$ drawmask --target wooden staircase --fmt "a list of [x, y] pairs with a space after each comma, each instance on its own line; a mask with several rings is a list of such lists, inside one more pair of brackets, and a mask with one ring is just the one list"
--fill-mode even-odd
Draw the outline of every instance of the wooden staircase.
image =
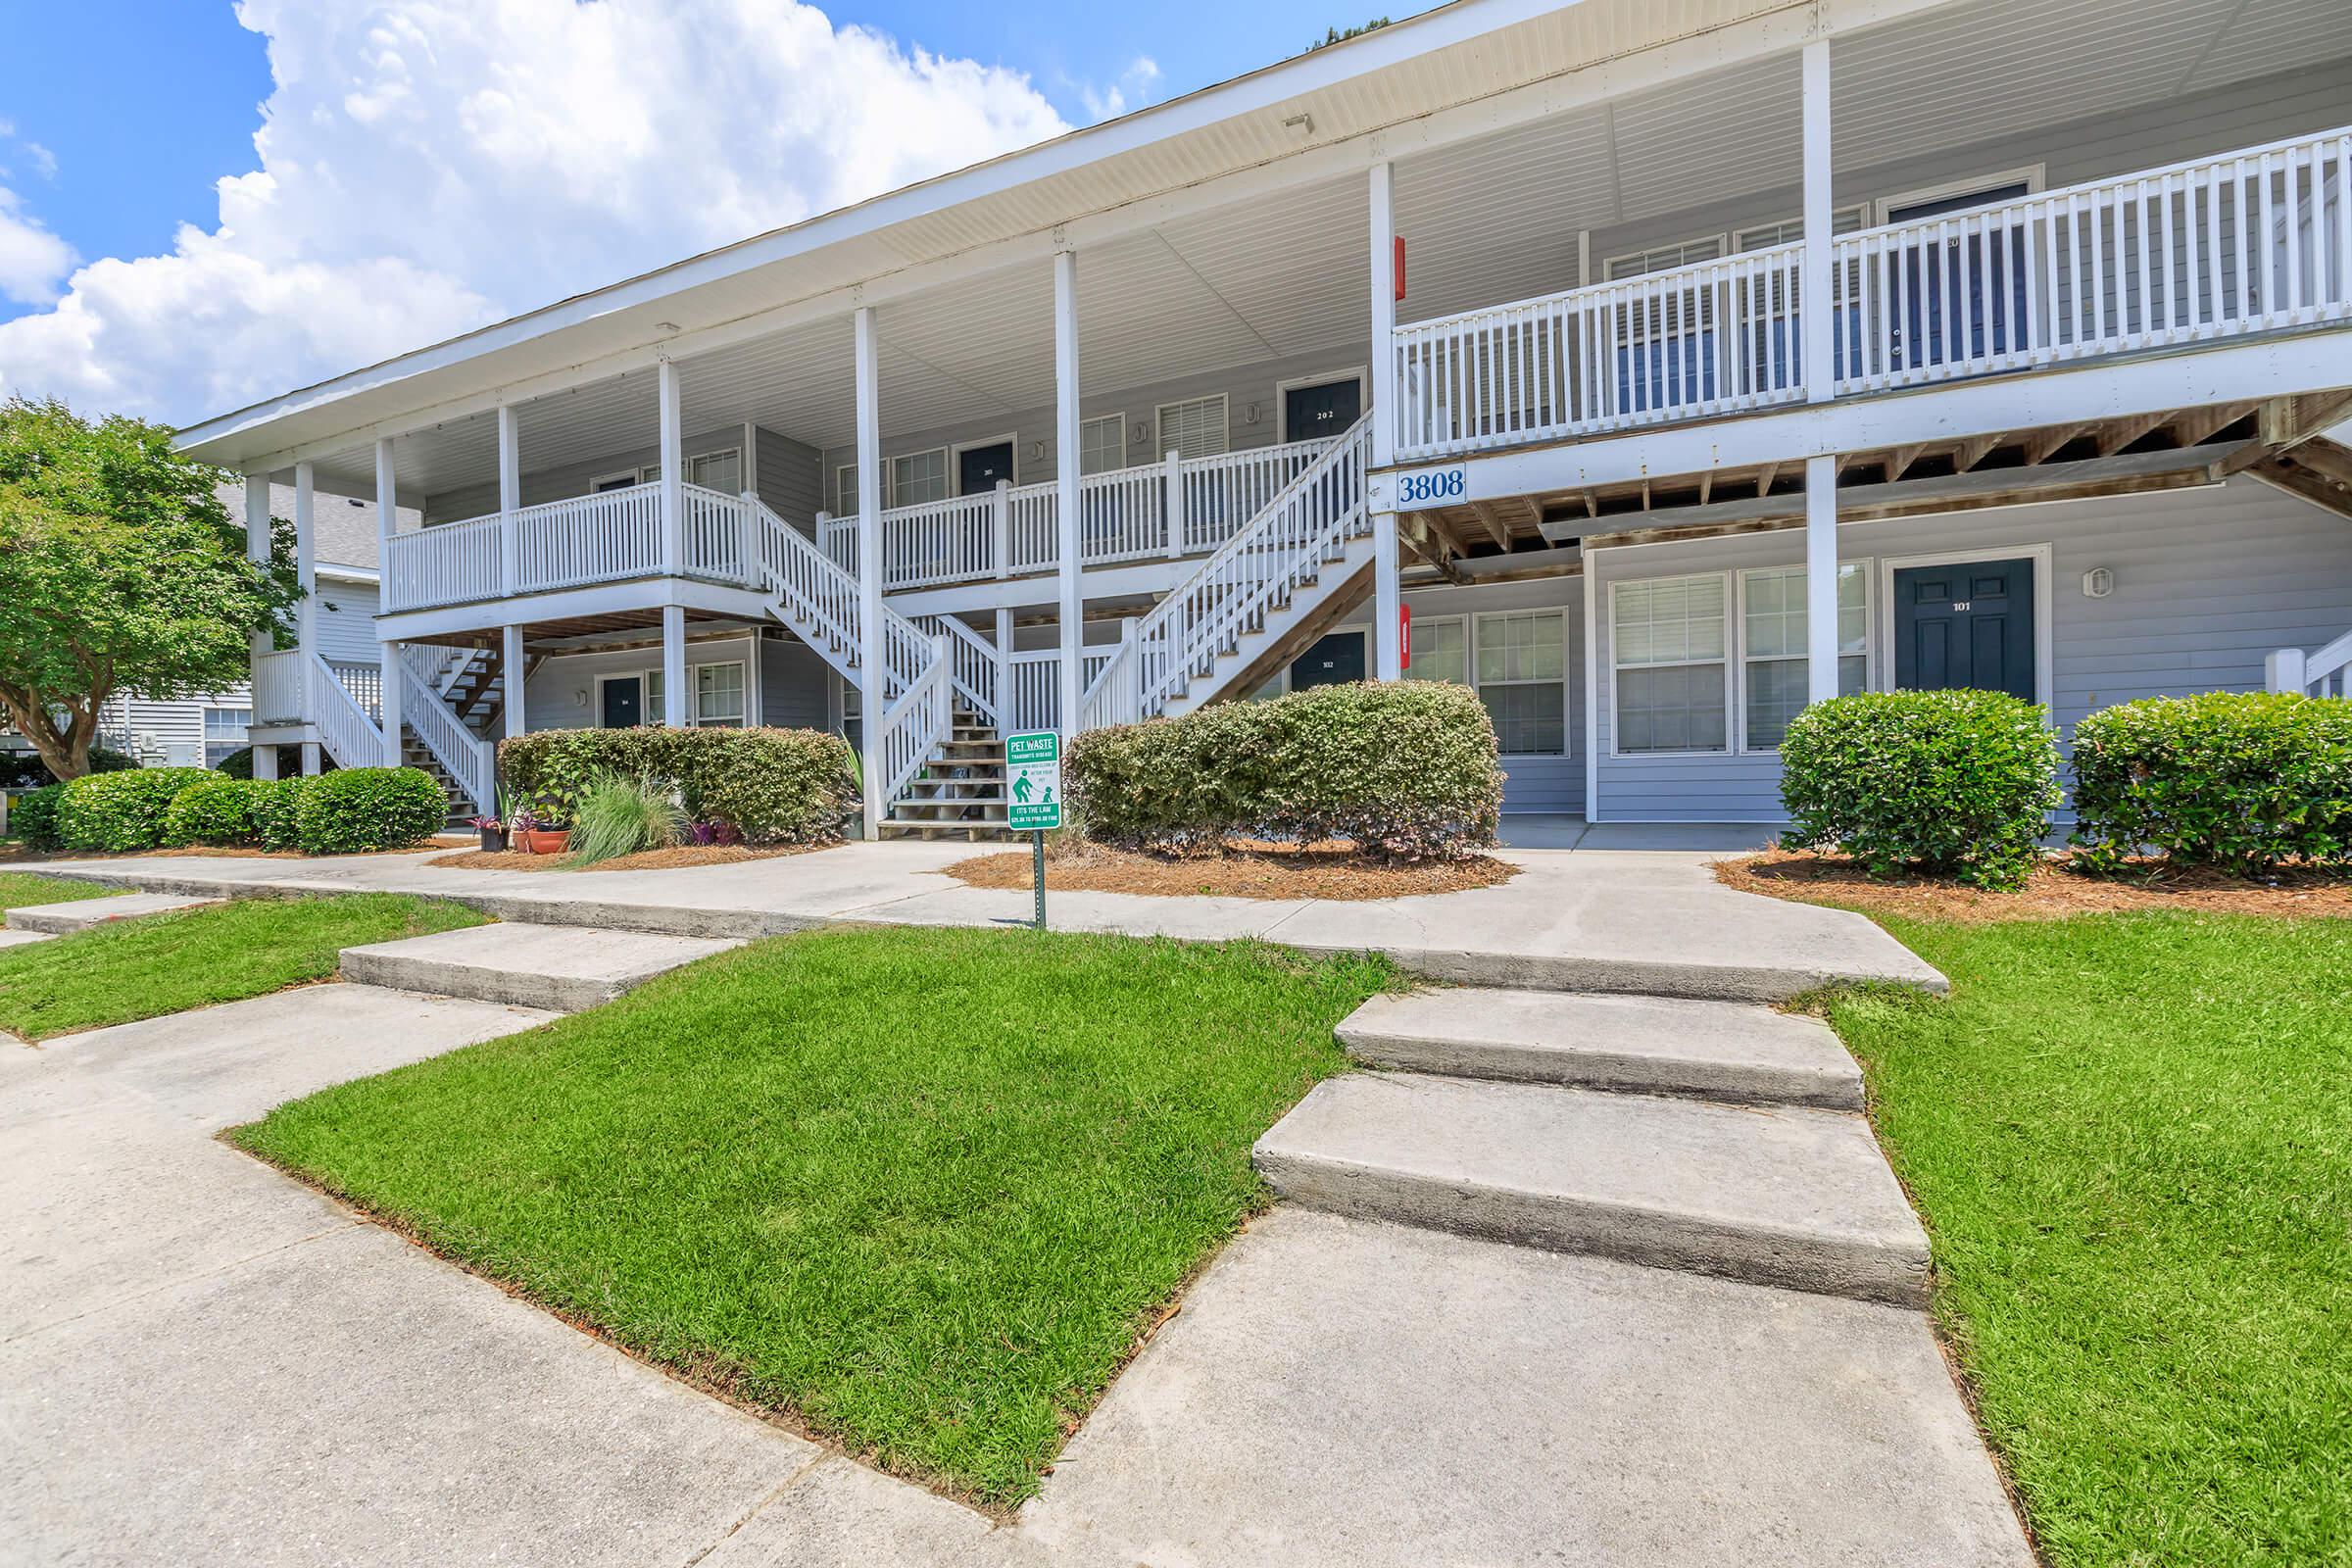
[[967, 710], [958, 708], [949, 736], [935, 745], [929, 760], [878, 824], [881, 838], [963, 838], [973, 842], [1009, 842], [1004, 743], [1001, 734]]

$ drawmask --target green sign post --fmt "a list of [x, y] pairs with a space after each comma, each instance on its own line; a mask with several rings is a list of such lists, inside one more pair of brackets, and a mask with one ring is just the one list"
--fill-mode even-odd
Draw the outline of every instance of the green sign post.
[[1007, 827], [1014, 832], [1032, 832], [1035, 896], [1035, 925], [1042, 930], [1046, 923], [1046, 877], [1044, 834], [1063, 826], [1060, 736], [1055, 731], [1014, 733], [1006, 738]]

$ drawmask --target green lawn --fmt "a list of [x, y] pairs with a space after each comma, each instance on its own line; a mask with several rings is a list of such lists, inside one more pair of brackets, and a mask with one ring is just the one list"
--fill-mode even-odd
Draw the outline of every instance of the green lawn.
[[1882, 1136], [1934, 1236], [1939, 1319], [1979, 1387], [1983, 1421], [2020, 1488], [2052, 1567], [2352, 1563], [2352, 922], [2156, 913], [1972, 926], [1886, 919], [1886, 926], [1952, 979], [1948, 1002], [1853, 995], [1832, 1004], [1831, 1020], [1864, 1062]]
[[1306, 961], [1271, 949], [1021, 932], [888, 929], [819, 932], [762, 942], [673, 973], [609, 1006], [308, 1098], [233, 1134], [238, 1143], [415, 1230], [440, 1250], [656, 1359], [800, 1419], [892, 1468], [1001, 1506], [1020, 1500], [1164, 1302], [1261, 1200], [1250, 1145], [1317, 1080], [1346, 1066], [1332, 1028], [1395, 973], [1374, 960]]
[[107, 896], [118, 890], [74, 880], [40, 876], [28, 873], [0, 869], [0, 910]]
[[259, 995], [333, 975], [340, 949], [482, 923], [482, 916], [455, 904], [398, 895], [369, 894], [320, 899], [245, 901], [121, 921], [40, 943], [0, 950], [0, 1028], [32, 1041]]

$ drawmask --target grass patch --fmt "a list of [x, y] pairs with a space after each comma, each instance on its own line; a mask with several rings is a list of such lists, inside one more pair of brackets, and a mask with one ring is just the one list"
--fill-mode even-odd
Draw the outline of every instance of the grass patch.
[[72, 902], [106, 896], [118, 890], [77, 881], [0, 869], [0, 909]]
[[2134, 912], [1997, 926], [1887, 918], [1886, 926], [1953, 981], [1945, 1002], [1863, 992], [1833, 1000], [1828, 1015], [1866, 1067], [1878, 1127], [1935, 1240], [1937, 1317], [1976, 1384], [1983, 1422], [2018, 1485], [2052, 1568], [2339, 1563], [2352, 1559], [2352, 1023], [2343, 1002], [2352, 968], [2352, 921]]
[[401, 895], [367, 894], [323, 899], [251, 900], [120, 921], [40, 943], [0, 950], [0, 1028], [34, 1041], [256, 996], [333, 975], [340, 949], [483, 923], [483, 917], [458, 905]]
[[760, 943], [670, 974], [609, 1006], [310, 1097], [231, 1135], [243, 1147], [344, 1195], [480, 1271], [664, 1364], [801, 1421], [892, 1468], [1000, 1507], [1028, 1496], [1056, 1448], [1182, 1283], [1262, 1200], [1250, 1145], [1319, 1079], [1346, 1066], [1333, 1026], [1396, 974], [1377, 959], [1304, 960], [1269, 948], [1035, 933], [884, 928], [819, 932]]

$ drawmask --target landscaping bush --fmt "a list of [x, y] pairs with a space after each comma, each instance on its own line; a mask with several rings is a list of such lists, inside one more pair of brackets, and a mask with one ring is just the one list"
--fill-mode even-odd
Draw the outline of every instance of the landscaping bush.
[[689, 817], [702, 824], [727, 823], [751, 843], [822, 843], [838, 836], [842, 819], [858, 805], [851, 750], [839, 736], [809, 730], [638, 727], [535, 732], [500, 743], [499, 762], [507, 790], [545, 826], [572, 826], [588, 790], [608, 776], [674, 783]]
[[449, 813], [449, 801], [433, 778], [419, 769], [404, 767], [342, 768], [306, 781], [299, 787], [294, 812], [298, 848], [308, 855], [343, 854], [411, 847], [427, 841], [444, 827]]
[[169, 847], [208, 846], [226, 847], [259, 847], [263, 841], [265, 812], [291, 799], [291, 791], [272, 783], [226, 777], [213, 777], [186, 786], [173, 799], [167, 810], [161, 843]]
[[1503, 785], [1492, 722], [1474, 691], [1452, 683], [1408, 681], [1324, 686], [1270, 701], [1214, 705], [1188, 715], [1089, 732], [1073, 741], [1067, 755], [1068, 793], [1096, 836], [1122, 846], [1178, 854], [1214, 853], [1230, 837], [1307, 843], [1346, 839], [1368, 851], [1408, 858], [1460, 857], [1493, 845]]
[[53, 851], [64, 847], [58, 828], [58, 815], [66, 785], [54, 783], [16, 797], [11, 801], [8, 818], [9, 830], [29, 850], [38, 852]]
[[1980, 691], [1868, 693], [1818, 702], [1795, 716], [1781, 745], [1782, 794], [1791, 826], [1780, 841], [1788, 849], [1830, 848], [1854, 858], [1878, 876], [1912, 868], [1989, 887], [2016, 887], [2033, 864], [2048, 811], [2059, 803], [2057, 745], [2040, 707], [2004, 694]]
[[252, 781], [253, 812], [260, 847], [267, 851], [292, 851], [300, 848], [299, 805], [307, 780], [298, 776], [276, 780]]
[[254, 777], [253, 747], [247, 746], [236, 750], [223, 757], [219, 764], [219, 770], [232, 779], [249, 780]]
[[2077, 726], [2073, 759], [2078, 826], [2073, 839], [2092, 867], [2110, 869], [2144, 850], [2183, 864], [2213, 865], [2250, 876], [2294, 860], [2328, 866], [2352, 863], [2352, 702], [2291, 694], [2211, 694], [2132, 701], [2089, 715]]
[[686, 816], [669, 786], [656, 781], [609, 776], [591, 785], [580, 800], [568, 840], [571, 862], [583, 866], [628, 855], [674, 847], [687, 832]]
[[87, 775], [66, 783], [58, 812], [58, 835], [65, 850], [110, 854], [155, 849], [161, 842], [170, 806], [183, 788], [222, 776], [206, 769], [181, 767], [142, 769]]
[[[9, 752], [0, 754], [0, 789], [28, 790], [40, 788], [56, 782], [47, 765], [36, 752]], [[88, 755], [89, 770], [91, 774], [129, 770], [138, 767], [136, 760], [127, 754], [107, 747], [92, 745]]]

